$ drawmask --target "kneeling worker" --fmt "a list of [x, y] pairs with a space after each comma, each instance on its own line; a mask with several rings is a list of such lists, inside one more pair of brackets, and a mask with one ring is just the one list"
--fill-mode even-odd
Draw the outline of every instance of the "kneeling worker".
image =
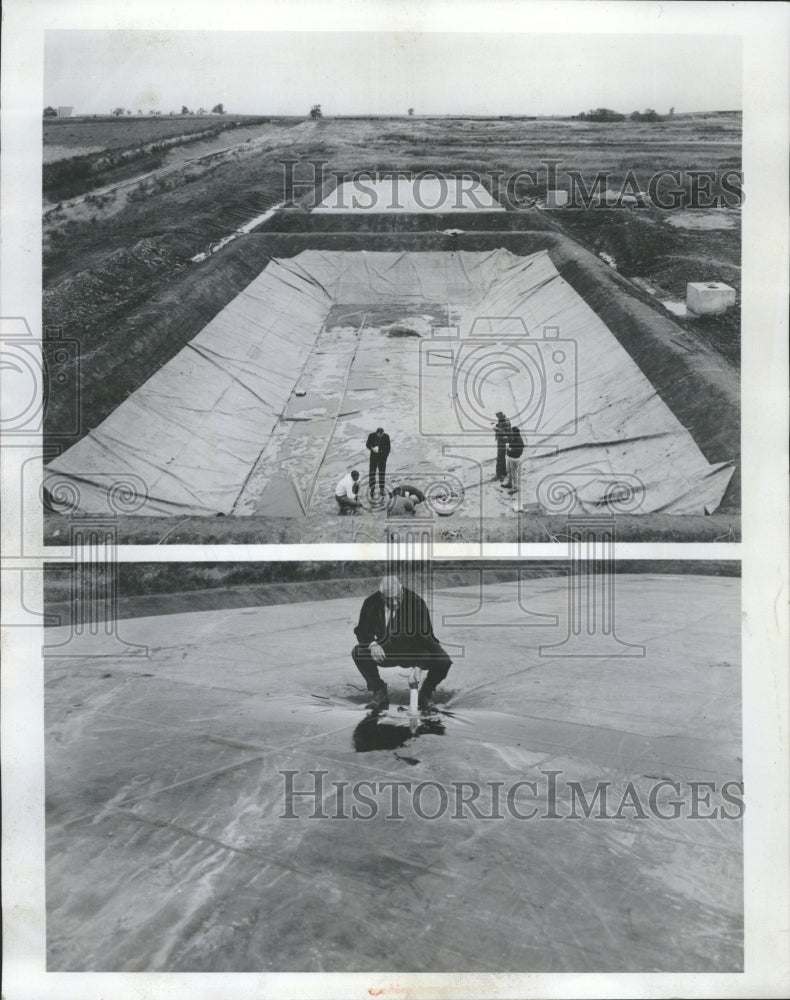
[[335, 498], [337, 502], [340, 514], [345, 514], [349, 509], [355, 514], [359, 507], [359, 472], [356, 470], [352, 470], [340, 480], [335, 489]]
[[391, 492], [392, 495], [400, 495], [411, 501], [415, 505], [425, 502], [425, 494], [418, 487], [407, 484], [399, 484]]
[[384, 576], [381, 581], [378, 591], [367, 598], [362, 605], [358, 624], [354, 630], [358, 643], [352, 651], [352, 658], [372, 694], [369, 707], [379, 710], [386, 708], [389, 702], [387, 685], [381, 679], [379, 668], [398, 667], [408, 668], [415, 667], [428, 671], [419, 693], [419, 709], [424, 710], [431, 707], [434, 689], [446, 676], [453, 662], [434, 636], [427, 604], [419, 595], [401, 585], [396, 576]]
[[389, 517], [396, 517], [406, 514], [414, 515], [419, 504], [425, 501], [425, 494], [416, 487], [406, 484], [401, 484], [388, 491], [389, 499], [387, 507], [387, 513]]

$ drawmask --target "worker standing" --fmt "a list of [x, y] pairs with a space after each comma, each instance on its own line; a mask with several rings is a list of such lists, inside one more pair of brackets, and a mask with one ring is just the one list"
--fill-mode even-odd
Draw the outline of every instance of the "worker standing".
[[385, 433], [383, 428], [379, 427], [367, 437], [366, 446], [370, 454], [369, 473], [369, 496], [373, 497], [375, 490], [376, 477], [378, 477], [378, 487], [382, 497], [385, 493], [386, 464], [391, 447], [389, 435]]
[[507, 445], [510, 428], [510, 423], [505, 417], [503, 412], [499, 411], [496, 413], [497, 421], [494, 427], [494, 432], [497, 450], [495, 478], [501, 483], [504, 480], [507, 473], [506, 456]]
[[506, 455], [507, 481], [499, 484], [511, 493], [517, 493], [520, 488], [520, 465], [525, 445], [523, 439], [517, 426], [511, 425], [507, 441]]

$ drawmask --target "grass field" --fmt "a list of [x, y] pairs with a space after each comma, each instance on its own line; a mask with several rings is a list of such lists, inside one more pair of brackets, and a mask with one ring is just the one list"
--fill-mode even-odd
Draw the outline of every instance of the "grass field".
[[[51, 206], [65, 199], [79, 200], [89, 192], [111, 188], [159, 168], [166, 162], [170, 151], [204, 142], [248, 126], [266, 124], [268, 119], [247, 116], [240, 118], [223, 116], [183, 117], [169, 119], [110, 119], [104, 122], [89, 119], [68, 129], [44, 125], [43, 176], [43, 191], [45, 203]], [[235, 140], [239, 145], [250, 136], [236, 135]]]
[[[537, 183], [519, 182], [517, 194], [526, 197], [546, 195], [541, 161], [559, 160], [561, 171], [579, 171], [591, 183], [597, 170], [611, 171], [613, 188], [631, 169], [643, 186], [657, 170], [737, 170], [740, 166], [740, 118], [689, 119], [653, 124], [627, 122], [612, 125], [571, 121], [516, 121], [448, 119], [332, 120], [261, 125], [261, 137], [269, 139], [263, 146], [246, 140], [222, 156], [184, 165], [164, 178], [142, 178], [134, 188], [102, 195], [97, 201], [46, 213], [44, 237], [45, 290], [50, 291], [68, 276], [100, 270], [103, 260], [120, 248], [131, 248], [142, 238], [183, 241], [183, 248], [167, 263], [171, 269], [234, 229], [246, 213], [248, 219], [283, 196], [283, 159], [298, 159], [297, 179], [309, 179], [314, 173], [308, 159], [327, 160], [327, 170], [434, 170], [447, 173], [473, 169], [486, 176], [497, 170], [507, 177], [518, 171], [537, 171]], [[138, 144], [153, 140], [169, 126], [171, 135], [207, 125], [204, 119], [115, 120], [86, 124], [82, 145], [107, 147], [127, 143], [136, 128]], [[739, 231], [675, 231], [662, 228], [665, 256], [678, 252], [677, 240], [684, 240], [686, 254], [704, 259], [711, 245], [721, 243], [713, 256], [737, 268], [740, 256]], [[565, 212], [561, 224], [576, 236], [604, 244], [608, 227], [617, 232], [613, 212]], [[80, 129], [64, 122], [45, 126], [45, 134], [63, 146], [61, 137]], [[631, 270], [629, 252], [612, 240], [623, 274]], [[635, 262], [650, 269], [661, 265], [659, 247], [648, 260]], [[70, 322], [66, 303], [57, 303], [61, 322]], [[609, 217], [595, 224], [596, 234], [589, 234], [590, 218]], [[150, 270], [144, 263], [139, 278], [150, 280]], [[135, 283], [134, 261], [129, 262], [130, 280]]]
[[65, 118], [43, 118], [44, 163], [53, 159], [52, 150], [71, 150], [71, 156], [80, 155], [86, 147], [95, 150], [107, 150], [160, 140], [203, 130], [213, 125], [221, 124], [229, 127], [237, 122], [246, 120], [249, 116], [222, 116], [206, 114], [185, 116], [92, 116]]

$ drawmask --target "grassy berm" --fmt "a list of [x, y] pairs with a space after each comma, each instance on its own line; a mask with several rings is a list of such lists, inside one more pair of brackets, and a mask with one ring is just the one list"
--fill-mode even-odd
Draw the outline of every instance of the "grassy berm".
[[[338, 599], [346, 596], [365, 595], [375, 590], [382, 575], [393, 570], [386, 562], [362, 561], [276, 562], [262, 563], [120, 563], [114, 571], [118, 594], [113, 615], [117, 619], [243, 607]], [[455, 560], [451, 563], [431, 560], [431, 587], [435, 589], [465, 586], [471, 587], [530, 578], [559, 577], [568, 573], [567, 563], [549, 561], [515, 568], [506, 561], [486, 560], [483, 565], [476, 561]], [[616, 574], [660, 573], [671, 575], [740, 576], [740, 563], [734, 561], [624, 560], [617, 563]], [[57, 616], [62, 624], [70, 624], [72, 612], [72, 569], [51, 566], [44, 572], [45, 613]], [[404, 584], [424, 593], [427, 585], [418, 568], [415, 580], [401, 579]]]

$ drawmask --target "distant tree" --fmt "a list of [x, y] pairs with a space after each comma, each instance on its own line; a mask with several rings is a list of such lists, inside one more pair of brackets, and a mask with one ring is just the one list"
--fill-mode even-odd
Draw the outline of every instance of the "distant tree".
[[311, 107], [310, 116], [314, 121], [322, 117], [322, 112], [320, 104], [316, 104]]
[[223, 103], [217, 103], [212, 109], [212, 113], [221, 115], [225, 114], [224, 107]]
[[202, 107], [201, 106], [198, 110], [197, 114], [202, 116], [206, 114], [206, 110]]
[[149, 115], [152, 116], [155, 114], [154, 110], [150, 109], [149, 111]]
[[124, 107], [117, 107], [112, 111], [112, 115], [119, 117], [124, 115], [125, 111]]
[[126, 115], [129, 116], [133, 115], [132, 114], [132, 111], [129, 109], [126, 110]]
[[649, 122], [659, 122], [663, 120], [661, 116], [653, 109], [648, 108], [643, 112], [635, 111], [631, 113], [630, 117], [632, 121]]
[[143, 113], [141, 109], [138, 109], [137, 111], [137, 115], [140, 116], [142, 116]]
[[408, 114], [409, 116], [413, 116], [414, 114], [414, 108], [412, 107], [411, 106], [408, 110]]
[[593, 110], [589, 110], [585, 116], [586, 120], [600, 122], [613, 122], [622, 121], [626, 118], [624, 115], [607, 108], [598, 108]]
[[51, 106], [47, 106], [43, 112], [43, 117], [47, 118], [48, 117], [57, 117], [57, 112], [55, 108]]
[[181, 111], [180, 114], [185, 115], [189, 114], [190, 113], [185, 105], [182, 105]]
[[673, 116], [675, 111], [675, 109], [673, 105], [669, 110], [669, 116]]

